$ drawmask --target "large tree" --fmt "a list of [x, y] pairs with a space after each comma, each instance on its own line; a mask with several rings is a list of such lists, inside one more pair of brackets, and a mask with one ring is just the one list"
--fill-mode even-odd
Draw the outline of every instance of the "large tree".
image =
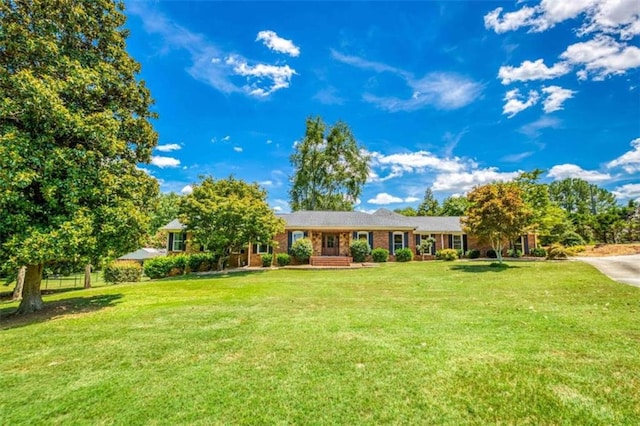
[[417, 216], [436, 216], [440, 214], [440, 209], [438, 201], [435, 198], [431, 189], [429, 187], [425, 192], [423, 199], [417, 210]]
[[462, 196], [451, 196], [444, 199], [440, 210], [439, 214], [443, 216], [464, 216], [469, 205], [468, 197]]
[[148, 226], [146, 202], [157, 193], [157, 182], [137, 167], [138, 163], [148, 161], [158, 138], [149, 121], [154, 115], [149, 109], [152, 103], [149, 91], [136, 77], [141, 67], [126, 53], [123, 4], [107, 0], [61, 0], [56, 2], [34, 0], [30, 1], [3, 1], [0, 5], [0, 185], [0, 264], [12, 271], [26, 264], [23, 298], [17, 312], [24, 313], [42, 309], [40, 286], [44, 264], [54, 261], [90, 261], [98, 257], [121, 254], [137, 247]]
[[250, 184], [232, 177], [216, 180], [211, 177], [205, 177], [201, 183], [193, 185], [193, 192], [183, 197], [180, 207], [179, 219], [185, 226], [191, 237], [190, 242], [218, 255], [218, 269], [222, 269], [230, 254], [241, 250], [251, 243], [260, 242], [264, 244], [272, 244], [275, 235], [284, 231], [284, 221], [276, 216], [266, 201], [267, 193], [256, 184]]
[[522, 192], [519, 186], [514, 183], [494, 183], [473, 188], [467, 195], [470, 205], [467, 210], [467, 214], [462, 220], [466, 233], [477, 235], [481, 240], [488, 241], [497, 254], [499, 262], [502, 262], [502, 252], [506, 242], [512, 242], [525, 232], [526, 228], [531, 222], [532, 215], [531, 211], [523, 199]]
[[369, 157], [362, 147], [358, 145], [349, 127], [343, 122], [338, 122], [333, 126], [327, 129], [326, 125], [320, 117], [313, 118], [309, 117], [306, 122], [306, 129], [304, 138], [296, 144], [294, 153], [290, 159], [294, 171], [290, 192], [290, 203], [293, 211], [306, 210], [331, 210], [348, 211], [353, 209], [369, 173]]

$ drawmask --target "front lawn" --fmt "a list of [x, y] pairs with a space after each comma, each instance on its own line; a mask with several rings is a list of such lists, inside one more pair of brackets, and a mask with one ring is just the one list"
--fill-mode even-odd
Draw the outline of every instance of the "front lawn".
[[17, 304], [0, 303], [0, 424], [172, 424], [183, 423], [216, 424], [244, 423], [267, 424], [436, 424], [487, 423], [522, 424], [640, 424], [640, 289], [612, 282], [590, 266], [577, 262], [512, 262], [510, 269], [490, 268], [483, 262], [417, 262], [408, 264], [387, 264], [371, 269], [326, 271], [284, 270], [232, 274], [207, 278], [176, 279], [65, 292], [46, 296], [47, 311], [27, 319], [5, 317]]

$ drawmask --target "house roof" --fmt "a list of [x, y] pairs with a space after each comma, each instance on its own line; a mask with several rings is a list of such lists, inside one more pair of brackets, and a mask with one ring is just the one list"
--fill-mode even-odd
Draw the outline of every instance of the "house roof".
[[186, 228], [178, 219], [175, 219], [171, 221], [171, 222], [160, 228], [160, 230], [173, 231], [180, 231]]
[[131, 253], [126, 254], [118, 258], [118, 260], [145, 260], [164, 255], [166, 254], [166, 249], [145, 248], [141, 248]]
[[428, 216], [418, 216], [414, 217], [407, 217], [411, 223], [416, 226], [416, 232], [447, 233], [463, 233], [462, 225], [460, 220], [461, 218], [457, 216], [444, 217]]
[[398, 218], [353, 211], [346, 212], [336, 211], [298, 211], [291, 213], [278, 215], [285, 220], [287, 229], [302, 228], [348, 229], [353, 230], [361, 229], [365, 230], [370, 229], [402, 229], [411, 230], [416, 227], [404, 220]]

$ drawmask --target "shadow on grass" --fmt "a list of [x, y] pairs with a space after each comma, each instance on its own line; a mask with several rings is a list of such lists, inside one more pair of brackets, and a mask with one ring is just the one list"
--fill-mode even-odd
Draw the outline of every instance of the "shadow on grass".
[[492, 263], [480, 264], [464, 264], [452, 265], [450, 269], [454, 271], [468, 272], [469, 273], [503, 272], [510, 269], [515, 269], [520, 268], [519, 266], [509, 265], [505, 263], [500, 264], [497, 262]]
[[106, 295], [99, 295], [88, 297], [77, 297], [49, 302], [45, 302], [44, 307], [41, 311], [25, 315], [15, 315], [17, 308], [15, 307], [0, 309], [0, 330], [22, 327], [47, 321], [51, 319], [68, 315], [74, 315], [92, 312], [116, 305], [118, 300], [124, 297], [120, 294], [110, 294]]
[[263, 269], [256, 269], [246, 270], [232, 269], [221, 271], [214, 271], [202, 273], [193, 273], [154, 280], [151, 281], [162, 282], [170, 281], [189, 280], [202, 280], [219, 279], [233, 277], [240, 277], [264, 273], [269, 271], [272, 269], [267, 268]]

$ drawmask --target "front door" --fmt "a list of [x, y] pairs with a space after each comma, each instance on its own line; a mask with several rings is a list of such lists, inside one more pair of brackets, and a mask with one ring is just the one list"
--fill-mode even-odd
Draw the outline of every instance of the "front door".
[[323, 234], [323, 238], [322, 255], [325, 256], [339, 256], [339, 236], [336, 234]]

